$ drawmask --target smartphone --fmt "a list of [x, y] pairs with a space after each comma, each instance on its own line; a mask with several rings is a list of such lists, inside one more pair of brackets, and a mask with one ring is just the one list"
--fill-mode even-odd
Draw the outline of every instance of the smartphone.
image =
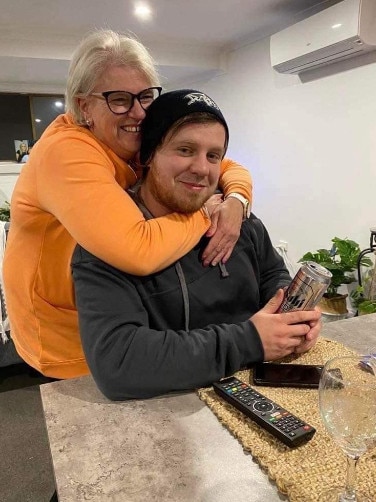
[[257, 385], [280, 387], [291, 387], [314, 388], [318, 388], [321, 374], [323, 366], [319, 365], [284, 364], [263, 362], [265, 363], [257, 363], [253, 369], [253, 383]]

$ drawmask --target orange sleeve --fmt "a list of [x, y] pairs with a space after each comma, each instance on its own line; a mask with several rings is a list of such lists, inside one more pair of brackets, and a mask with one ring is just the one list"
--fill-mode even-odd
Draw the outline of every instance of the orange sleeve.
[[[124, 189], [136, 180], [130, 168], [115, 166], [109, 155], [98, 142], [87, 135], [71, 134], [58, 135], [39, 152], [40, 160], [37, 178], [37, 192], [41, 209], [52, 214], [80, 245], [106, 262], [121, 270], [137, 275], [147, 275], [162, 269], [174, 262], [193, 248], [210, 226], [210, 220], [202, 210], [190, 215], [173, 213], [167, 216], [146, 221], [137, 206]], [[249, 176], [245, 169], [231, 161], [223, 161], [221, 180], [224, 191], [236, 191], [246, 196], [250, 195]]]
[[113, 164], [107, 154], [93, 139], [65, 137], [39, 153], [41, 157], [37, 178], [37, 191], [41, 209], [52, 214], [68, 231], [76, 242], [98, 257], [121, 270], [138, 275], [146, 275], [166, 267], [191, 250], [210, 226], [210, 219], [201, 211], [190, 215], [174, 214], [146, 221], [137, 206], [123, 188], [136, 181], [129, 167], [122, 168], [130, 173], [128, 178], [123, 176], [121, 187]]
[[247, 198], [252, 206], [252, 179], [248, 170], [239, 164], [230, 159], [224, 158], [221, 164], [221, 173], [219, 183], [221, 189], [225, 195], [233, 192], [237, 192]]

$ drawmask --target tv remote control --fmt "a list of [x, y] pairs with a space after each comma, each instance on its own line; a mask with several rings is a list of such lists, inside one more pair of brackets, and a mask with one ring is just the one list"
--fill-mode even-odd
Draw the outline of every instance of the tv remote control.
[[263, 395], [256, 391], [248, 385], [234, 377], [229, 377], [213, 384], [215, 392], [225, 400], [280, 440], [286, 445], [290, 447], [295, 447], [311, 439], [316, 431], [312, 426], [306, 423]]

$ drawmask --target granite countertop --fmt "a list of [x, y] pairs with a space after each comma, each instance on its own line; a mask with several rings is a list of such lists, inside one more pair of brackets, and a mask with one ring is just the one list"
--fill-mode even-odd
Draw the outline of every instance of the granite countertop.
[[[77, 502], [84, 501], [143, 502], [147, 500], [158, 502], [225, 502], [232, 500], [239, 502], [280, 502], [284, 499], [249, 455], [244, 452], [239, 444], [222, 425], [195, 393], [180, 393], [147, 400], [135, 400], [120, 402], [112, 402], [103, 397], [90, 376], [42, 385], [41, 392], [60, 502]], [[340, 342], [360, 352], [364, 352], [376, 345], [376, 314], [325, 324], [322, 332], [323, 336]]]
[[174, 394], [146, 400], [133, 400], [121, 402], [111, 402], [100, 393], [91, 376], [41, 386], [41, 391], [54, 466], [59, 502], [77, 502], [84, 501], [143, 502], [147, 501], [162, 502], [228, 502], [232, 499], [241, 502], [281, 502], [281, 498], [267, 477], [244, 451], [241, 446], [221, 424], [194, 392]]
[[370, 350], [376, 347], [376, 314], [370, 314], [329, 323], [323, 325], [322, 335], [326, 337], [339, 342], [355, 350], [360, 353], [369, 353]]

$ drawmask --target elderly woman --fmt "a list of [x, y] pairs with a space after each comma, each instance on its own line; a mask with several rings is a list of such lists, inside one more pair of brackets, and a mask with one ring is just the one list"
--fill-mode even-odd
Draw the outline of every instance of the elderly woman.
[[124, 189], [135, 183], [142, 172], [134, 160], [140, 148], [140, 125], [145, 116], [145, 111], [161, 91], [155, 68], [149, 54], [142, 44], [128, 37], [109, 31], [97, 31], [88, 36], [77, 49], [71, 62], [66, 91], [67, 113], [58, 117], [46, 130], [34, 147], [29, 160], [21, 172], [12, 197], [10, 229], [3, 270], [11, 333], [18, 352], [25, 361], [45, 375], [56, 378], [76, 377], [89, 372], [81, 346], [70, 266], [73, 251], [77, 243], [112, 266], [133, 274], [145, 275], [166, 267], [191, 249], [205, 232], [212, 237], [203, 257], [204, 266], [228, 258], [238, 237], [242, 218], [251, 195], [250, 177], [245, 169], [229, 160], [222, 161], [220, 187], [224, 194], [224, 202], [212, 207], [213, 215], [202, 210], [190, 215], [174, 214], [147, 221]]

